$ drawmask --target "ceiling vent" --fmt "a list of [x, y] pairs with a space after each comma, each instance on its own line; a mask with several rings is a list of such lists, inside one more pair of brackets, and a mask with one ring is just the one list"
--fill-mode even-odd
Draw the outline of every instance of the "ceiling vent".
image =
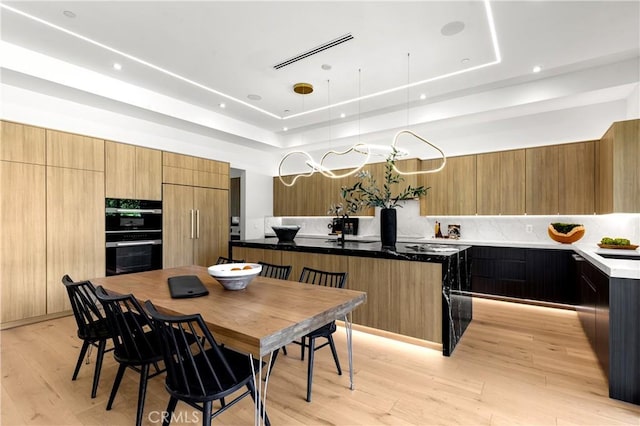
[[274, 64], [274, 69], [280, 69], [291, 64], [308, 57], [341, 44], [350, 40], [354, 39], [350, 32], [344, 35], [321, 45], [295, 56], [275, 65]]

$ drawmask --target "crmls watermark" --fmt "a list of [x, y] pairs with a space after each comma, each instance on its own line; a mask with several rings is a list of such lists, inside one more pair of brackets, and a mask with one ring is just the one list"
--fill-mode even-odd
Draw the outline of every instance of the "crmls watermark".
[[[174, 411], [170, 416], [171, 423], [175, 422], [184, 423], [192, 423], [197, 424], [201, 423], [200, 412], [195, 410], [190, 412], [186, 411]], [[154, 423], [162, 423], [169, 418], [169, 413], [165, 411], [152, 411], [147, 415], [149, 422]]]

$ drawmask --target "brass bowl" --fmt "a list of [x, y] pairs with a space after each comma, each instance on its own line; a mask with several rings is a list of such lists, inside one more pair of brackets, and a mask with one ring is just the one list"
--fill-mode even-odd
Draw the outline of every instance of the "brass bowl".
[[549, 237], [555, 241], [565, 244], [573, 243], [579, 240], [585, 235], [586, 229], [582, 225], [574, 227], [572, 230], [565, 234], [559, 232], [550, 224], [548, 227], [548, 233]]

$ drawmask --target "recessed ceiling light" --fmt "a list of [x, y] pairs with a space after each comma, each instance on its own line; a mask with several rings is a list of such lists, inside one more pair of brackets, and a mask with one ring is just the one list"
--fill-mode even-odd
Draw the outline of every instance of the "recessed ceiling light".
[[329, 64], [322, 64], [321, 67], [324, 70], [331, 70], [332, 66]]
[[225, 103], [221, 103], [220, 102], [219, 107], [223, 109], [226, 108], [226, 104]]
[[542, 67], [538, 65], [536, 65], [537, 66], [534, 66], [532, 71], [534, 72], [532, 73], [539, 73], [542, 69]]
[[425, 100], [427, 96], [424, 92], [423, 94], [420, 94], [420, 100]]
[[65, 10], [64, 12], [63, 10], [63, 15], [69, 18], [75, 18], [76, 16], [77, 15], [73, 12], [69, 10]]
[[341, 113], [340, 116], [340, 118], [345, 118], [346, 116], [346, 114], [345, 113]]
[[113, 69], [119, 71], [122, 69], [122, 65], [119, 63], [114, 63], [113, 65]]
[[441, 34], [445, 36], [452, 36], [457, 34], [463, 31], [465, 27], [464, 23], [460, 21], [453, 21], [444, 25], [441, 29]]
[[288, 127], [283, 127], [283, 131], [286, 131], [284, 132], [288, 131]]
[[247, 97], [248, 99], [257, 101], [262, 99], [263, 98], [259, 95], [255, 94], [249, 94]]

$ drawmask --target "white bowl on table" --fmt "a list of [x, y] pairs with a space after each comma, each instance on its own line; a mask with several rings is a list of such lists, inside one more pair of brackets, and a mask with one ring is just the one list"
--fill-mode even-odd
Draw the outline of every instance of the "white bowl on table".
[[208, 273], [222, 285], [226, 290], [240, 290], [245, 289], [248, 285], [262, 270], [262, 265], [254, 263], [229, 263], [210, 266], [208, 269]]

